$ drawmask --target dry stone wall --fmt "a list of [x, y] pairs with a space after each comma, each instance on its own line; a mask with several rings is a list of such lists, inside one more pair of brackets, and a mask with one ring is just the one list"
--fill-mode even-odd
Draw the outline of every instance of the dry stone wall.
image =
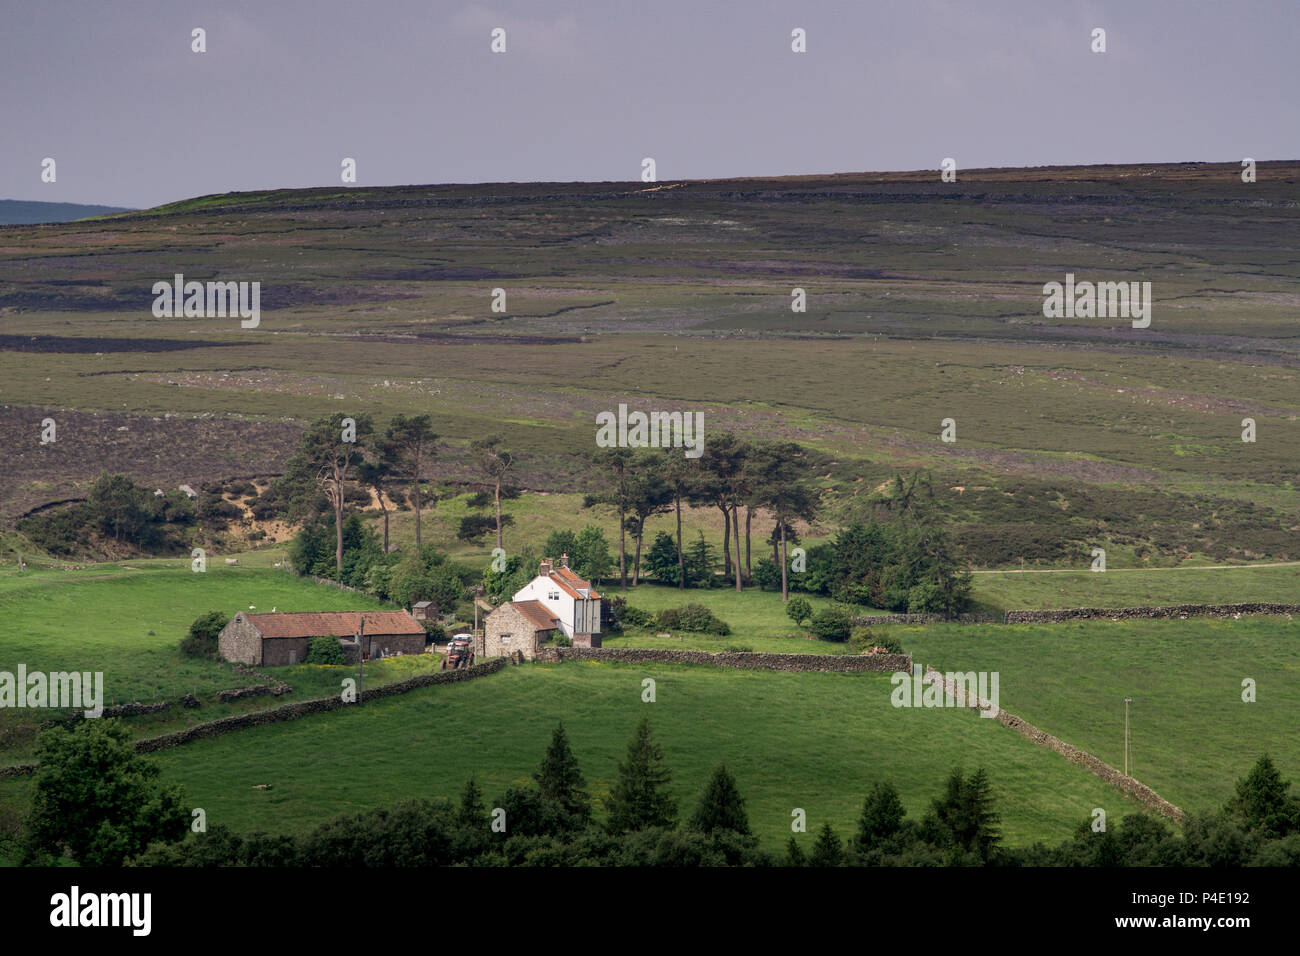
[[[169, 748], [196, 740], [219, 736], [235, 731], [271, 723], [286, 721], [356, 705], [342, 701], [341, 694], [336, 696], [287, 704], [266, 710], [226, 717], [157, 737], [138, 740], [135, 745], [137, 753], [146, 753]], [[362, 703], [382, 698], [403, 694], [424, 687], [468, 680], [500, 671], [507, 664], [507, 659], [499, 658], [463, 669], [442, 671], [418, 675], [405, 680], [362, 690]]]
[[939, 623], [984, 624], [1058, 623], [1072, 620], [1095, 619], [1113, 620], [1186, 618], [1191, 617], [1235, 617], [1245, 615], [1285, 615], [1300, 614], [1300, 604], [1288, 604], [1253, 602], [1220, 605], [1196, 604], [1099, 608], [1033, 609], [1007, 611], [1003, 616], [984, 614], [964, 614], [949, 618], [939, 614], [895, 614], [853, 617], [850, 622], [855, 626], [878, 626]]
[[[1136, 799], [1145, 806], [1180, 824], [1185, 818], [1184, 811], [1163, 798], [1148, 786], [1108, 765], [1092, 755], [1040, 730], [1017, 716], [998, 708], [996, 716], [1001, 723], [1040, 745], [1045, 746], [1090, 771], [1106, 782]], [[950, 680], [936, 669], [926, 667], [925, 682], [942, 686], [946, 694], [962, 706], [974, 707], [984, 711], [992, 709], [993, 705], [974, 694], [967, 696], [955, 680]]]
[[840, 655], [785, 654], [746, 652], [726, 652], [716, 653], [679, 649], [590, 648], [543, 646], [538, 653], [538, 660], [553, 662], [572, 660], [618, 661], [633, 663], [689, 663], [736, 668], [796, 672], [820, 671], [841, 673], [910, 671], [912, 667], [911, 657], [904, 654]]
[[868, 627], [908, 624], [958, 623], [965, 624], [988, 623], [1003, 623], [1002, 617], [992, 614], [962, 614], [951, 617], [936, 613], [906, 613], [863, 616], [851, 617], [851, 624], [856, 627], [863, 626]]
[[[292, 720], [355, 705], [343, 701], [341, 695], [287, 704], [258, 712], [229, 716], [156, 737], [137, 740], [135, 746], [136, 753], [148, 753], [261, 725]], [[433, 672], [373, 688], [362, 688], [362, 702], [403, 694], [424, 687], [463, 681], [497, 672], [507, 665], [508, 658], [498, 658], [464, 669]], [[36, 772], [39, 765], [32, 763], [0, 767], [0, 778], [29, 775]]]
[[1104, 619], [1111, 620], [1181, 618], [1207, 616], [1224, 618], [1245, 615], [1283, 615], [1300, 614], [1300, 604], [1256, 603], [1217, 604], [1199, 604], [1105, 608], [1084, 608], [1049, 610], [1022, 610], [1006, 612], [1006, 624], [1031, 623], [1057, 623], [1065, 621], [1087, 619]]

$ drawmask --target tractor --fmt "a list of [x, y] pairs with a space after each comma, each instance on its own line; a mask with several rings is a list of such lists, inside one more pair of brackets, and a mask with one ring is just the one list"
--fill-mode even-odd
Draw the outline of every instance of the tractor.
[[472, 636], [468, 634], [457, 634], [450, 640], [442, 665], [442, 669], [462, 669], [474, 665], [474, 653], [472, 645]]

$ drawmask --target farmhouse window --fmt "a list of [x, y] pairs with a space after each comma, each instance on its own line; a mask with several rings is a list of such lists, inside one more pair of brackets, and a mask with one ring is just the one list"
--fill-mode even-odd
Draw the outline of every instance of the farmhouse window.
[[560, 595], [558, 591], [552, 591], [548, 593], [548, 600], [559, 600]]

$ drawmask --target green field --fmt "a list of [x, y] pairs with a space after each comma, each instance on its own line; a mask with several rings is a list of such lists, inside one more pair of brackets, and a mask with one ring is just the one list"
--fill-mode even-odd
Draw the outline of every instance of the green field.
[[[759, 834], [772, 846], [784, 840], [790, 809], [803, 806], [812, 825], [829, 818], [846, 836], [865, 788], [882, 774], [895, 779], [912, 814], [922, 813], [950, 767], [985, 765], [999, 788], [1009, 842], [1057, 841], [1096, 805], [1123, 814], [1130, 803], [1097, 779], [996, 724], [957, 710], [896, 710], [888, 705], [890, 685], [883, 675], [779, 674], [693, 667], [571, 664], [516, 667], [489, 678], [376, 702], [367, 709], [259, 728], [159, 753], [168, 776], [185, 783], [211, 820], [242, 828], [303, 831], [329, 815], [418, 795], [453, 796], [471, 772], [480, 776], [491, 796], [532, 772], [555, 721], [565, 720], [594, 794], [606, 792], [634, 721], [647, 706], [660, 729], [686, 812], [715, 762], [725, 759], [737, 771]], [[1300, 653], [1288, 619], [1080, 622], [1057, 625], [884, 627], [921, 663], [949, 670], [998, 670], [1003, 708], [1122, 768], [1122, 697], [1133, 696], [1133, 774], [1176, 804], [1192, 810], [1218, 805], [1262, 750], [1271, 752], [1285, 776], [1300, 778], [1293, 728], [1300, 710]], [[104, 670], [110, 698], [151, 700], [248, 684], [220, 663], [182, 662], [175, 646], [190, 620], [209, 609], [305, 610], [379, 606], [372, 601], [263, 566], [212, 567], [200, 576], [178, 559], [0, 576], [0, 606], [5, 620], [24, 622], [25, 633], [0, 633], [0, 669], [22, 662], [42, 670], [92, 666]], [[652, 631], [607, 637], [606, 645], [721, 650], [732, 644], [783, 652], [847, 652], [847, 647], [799, 638], [773, 591], [695, 590], [643, 584], [629, 591], [630, 604], [652, 611], [693, 601], [707, 604], [734, 627], [730, 637], [657, 638]], [[144, 736], [279, 701], [260, 699], [129, 720], [134, 733]], [[291, 700], [336, 692], [343, 669], [300, 666], [275, 670], [296, 688]], [[433, 661], [408, 658], [368, 664], [367, 681], [396, 680]], [[1144, 573], [1159, 579], [1290, 574], [1286, 569]], [[30, 758], [33, 736], [8, 724], [7, 763]], [[30, 778], [0, 783], [0, 798], [21, 807], [30, 799]], [[641, 680], [646, 675], [658, 680], [656, 704], [640, 703]], [[1242, 677], [1258, 680], [1259, 703], [1240, 703]]]
[[[523, 783], [537, 766], [555, 723], [563, 719], [593, 795], [607, 794], [635, 723], [644, 712], [652, 715], [683, 811], [688, 813], [714, 765], [725, 760], [737, 775], [756, 831], [770, 848], [788, 837], [792, 808], [807, 810], [810, 831], [827, 819], [847, 837], [869, 784], [884, 777], [894, 779], [911, 814], [920, 816], [952, 767], [987, 767], [996, 787], [1009, 843], [1059, 839], [1097, 805], [1122, 815], [1133, 806], [1095, 777], [1000, 726], [966, 711], [892, 708], [888, 677], [734, 671], [685, 665], [648, 667], [573, 662], [508, 669], [495, 676], [375, 702], [360, 712], [339, 712], [188, 745], [157, 755], [167, 777], [186, 784], [191, 800], [208, 811], [208, 819], [242, 829], [301, 831], [332, 815], [416, 796], [455, 796], [470, 774], [478, 775], [490, 800], [511, 783]], [[643, 678], [656, 679], [656, 703], [641, 703]]]
[[[1213, 619], [1073, 622], [1049, 626], [973, 627], [890, 627], [917, 663], [948, 671], [999, 671], [1001, 707], [1118, 768], [1123, 769], [1124, 697], [1130, 696], [1131, 773], [1170, 801], [1190, 811], [1220, 806], [1261, 753], [1269, 752], [1284, 777], [1300, 783], [1300, 750], [1295, 737], [1300, 721], [1300, 622], [1284, 617]], [[1242, 702], [1242, 681], [1248, 677], [1257, 682], [1257, 702]]]
[[1155, 606], [1186, 604], [1222, 604], [1252, 602], [1293, 603], [1300, 599], [1300, 565], [1274, 567], [1257, 566], [1156, 569], [1110, 569], [1102, 574], [1089, 571], [1041, 572], [993, 572], [974, 575], [974, 595], [978, 602], [1003, 610], [1045, 608]]
[[[219, 690], [259, 684], [259, 678], [234, 673], [229, 663], [183, 658], [177, 646], [193, 620], [212, 609], [231, 616], [253, 604], [259, 611], [358, 610], [387, 607], [377, 600], [269, 569], [209, 565], [206, 573], [191, 572], [188, 560], [154, 560], [95, 566], [73, 571], [32, 571], [0, 577], [0, 669], [13, 672], [21, 662], [31, 671], [91, 670], [103, 672], [105, 705], [174, 700], [191, 693], [203, 700]], [[222, 705], [206, 699], [204, 707], [194, 710], [175, 708], [161, 714], [130, 719], [137, 735], [148, 736], [233, 713], [336, 693], [338, 678], [311, 664], [275, 669], [275, 673], [295, 689], [288, 696], [251, 698]], [[31, 711], [0, 710], [1, 763], [29, 760], [35, 737]], [[371, 662], [365, 670], [368, 682], [385, 683], [437, 665], [438, 659], [422, 656]]]

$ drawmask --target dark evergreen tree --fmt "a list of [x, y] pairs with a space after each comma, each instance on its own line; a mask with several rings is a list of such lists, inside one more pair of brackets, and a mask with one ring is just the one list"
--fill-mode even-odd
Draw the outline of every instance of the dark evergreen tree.
[[1268, 754], [1260, 757], [1247, 775], [1238, 781], [1235, 795], [1226, 808], [1228, 812], [1237, 816], [1247, 829], [1258, 830], [1270, 837], [1283, 837], [1297, 829], [1300, 807], [1295, 798], [1289, 795], [1290, 782], [1283, 779]]
[[618, 834], [654, 827], [672, 827], [676, 822], [677, 808], [666, 788], [670, 778], [670, 772], [662, 766], [663, 756], [662, 748], [651, 738], [651, 726], [648, 718], [642, 718], [629, 744], [626, 762], [619, 764], [617, 781], [606, 803], [609, 815], [607, 825], [611, 833]]
[[481, 791], [473, 775], [468, 780], [462, 795], [455, 821], [462, 827], [469, 829], [486, 829], [489, 824], [489, 818], [486, 812]]
[[690, 824], [692, 829], [711, 835], [718, 831], [729, 831], [746, 835], [751, 833], [745, 808], [745, 800], [739, 791], [734, 777], [724, 764], [716, 768], [708, 784]]
[[926, 838], [939, 846], [954, 849], [960, 853], [977, 854], [983, 861], [988, 859], [1001, 838], [998, 826], [1000, 818], [994, 809], [991, 789], [986, 772], [981, 768], [967, 780], [958, 767], [952, 771], [946, 783], [944, 796], [932, 802], [931, 811], [923, 826]]
[[534, 775], [542, 800], [551, 802], [565, 819], [567, 827], [577, 829], [589, 823], [591, 812], [590, 798], [585, 791], [585, 782], [577, 761], [571, 749], [562, 722], [553, 731], [551, 741], [538, 772]]
[[881, 848], [901, 831], [906, 811], [895, 787], [889, 782], [877, 782], [866, 797], [859, 823], [859, 828], [853, 842], [854, 848], [863, 853]]
[[818, 832], [809, 863], [812, 867], [837, 867], [843, 864], [843, 848], [841, 840], [827, 821]]
[[967, 825], [966, 849], [979, 853], [983, 859], [988, 859], [1001, 839], [999, 826], [1000, 816], [995, 810], [991, 787], [985, 770], [981, 767], [967, 782], [963, 802], [963, 815]]
[[795, 837], [792, 834], [787, 844], [787, 851], [785, 865], [793, 867], [802, 867], [808, 865], [807, 857], [800, 847]]

